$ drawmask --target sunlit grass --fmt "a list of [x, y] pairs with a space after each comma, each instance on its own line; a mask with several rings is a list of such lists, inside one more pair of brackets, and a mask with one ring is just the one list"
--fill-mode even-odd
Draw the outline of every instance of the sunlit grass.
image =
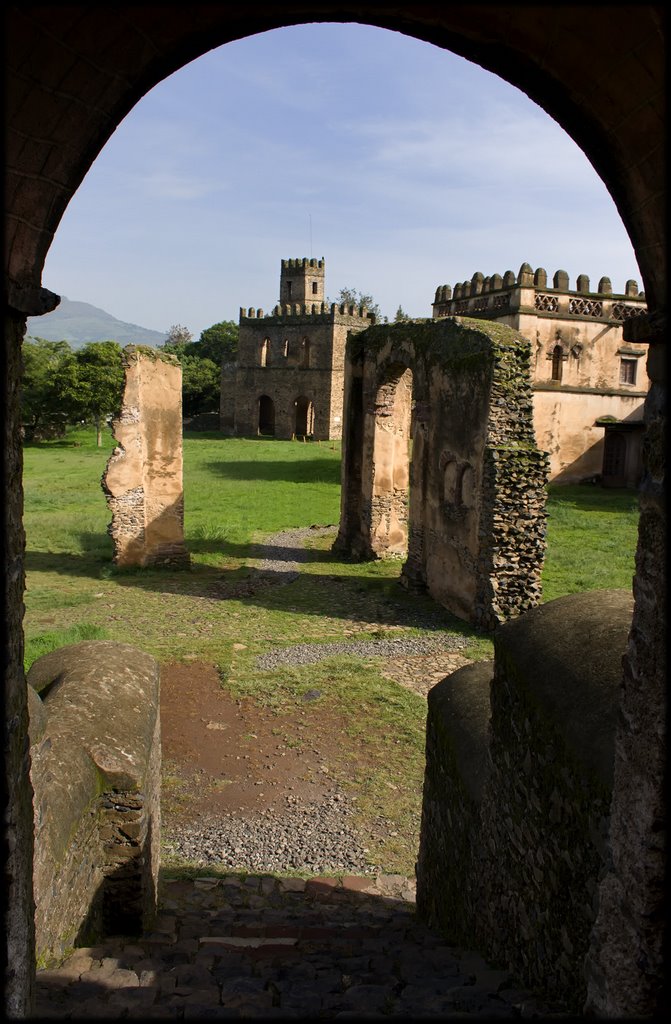
[[631, 589], [634, 572], [634, 561], [639, 513], [637, 493], [629, 490], [609, 489], [593, 486], [568, 486], [550, 485], [548, 503], [547, 551], [543, 573], [543, 602], [568, 594], [597, 589]]
[[[252, 700], [276, 715], [279, 729], [290, 714], [304, 714], [307, 727], [318, 728], [321, 708], [341, 723], [342, 755], [332, 768], [339, 785], [356, 797], [357, 813], [383, 835], [375, 851], [388, 871], [412, 874], [417, 847], [424, 762], [426, 699], [383, 677], [377, 659], [339, 656], [306, 666], [283, 666], [261, 672], [256, 657], [278, 647], [340, 640], [415, 635], [443, 630], [466, 639], [465, 656], [473, 660], [493, 657], [492, 638], [446, 612], [425, 595], [409, 595], [398, 583], [401, 560], [354, 563], [339, 560], [331, 551], [340, 509], [340, 444], [310, 444], [187, 434], [184, 440], [185, 535], [192, 562], [190, 571], [118, 570], [112, 565], [112, 543], [106, 531], [110, 518], [100, 481], [114, 444], [109, 432], [98, 449], [92, 431], [74, 431], [64, 440], [25, 447], [26, 607], [26, 667], [48, 650], [84, 639], [112, 639], [138, 646], [162, 662], [199, 659], [217, 665], [223, 686], [233, 696]], [[548, 553], [543, 574], [543, 600], [589, 588], [631, 587], [638, 516], [636, 494], [593, 487], [554, 487], [548, 491]], [[295, 582], [236, 597], [230, 585], [254, 578], [249, 564], [249, 544], [275, 531], [313, 525], [332, 525], [330, 532], [307, 537], [313, 554]], [[166, 802], [178, 801], [167, 772]], [[319, 698], [306, 700], [307, 691], [319, 691]]]

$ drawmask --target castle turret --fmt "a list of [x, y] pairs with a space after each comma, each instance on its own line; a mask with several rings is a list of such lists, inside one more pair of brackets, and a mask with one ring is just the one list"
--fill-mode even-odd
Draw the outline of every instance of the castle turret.
[[303, 258], [301, 259], [283, 259], [281, 263], [280, 294], [279, 301], [281, 305], [297, 303], [302, 304], [318, 304], [324, 302], [325, 262], [323, 258], [319, 260]]

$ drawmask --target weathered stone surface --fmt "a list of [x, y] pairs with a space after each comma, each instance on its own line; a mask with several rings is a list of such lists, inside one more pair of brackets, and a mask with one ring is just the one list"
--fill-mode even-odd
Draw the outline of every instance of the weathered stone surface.
[[[491, 663], [459, 670], [430, 691], [427, 730], [427, 756], [417, 888], [418, 909], [433, 923], [442, 926], [454, 941], [480, 949], [492, 961], [507, 966], [528, 985], [535, 986], [579, 1012], [585, 999], [584, 963], [598, 904], [598, 884], [606, 868], [618, 701], [633, 600], [627, 591], [596, 591], [552, 601], [500, 626], [494, 635], [495, 656], [493, 677]], [[473, 699], [491, 678], [491, 720], [485, 733], [486, 707]], [[473, 769], [479, 755], [479, 774]]]
[[36, 661], [28, 675], [30, 702], [41, 708], [43, 728], [31, 749], [34, 796], [35, 844], [34, 878], [36, 943], [39, 956], [56, 955], [84, 934], [113, 929], [121, 918], [126, 930], [149, 923], [155, 907], [160, 827], [160, 753], [159, 670], [154, 658], [128, 645], [105, 641], [91, 641], [59, 649]]
[[347, 350], [340, 529], [333, 549], [351, 558], [405, 557], [401, 579], [410, 590], [426, 590], [454, 614], [487, 629], [534, 606], [540, 599], [540, 579], [545, 549], [545, 486], [547, 479], [547, 456], [535, 447], [529, 369], [529, 343], [511, 328], [492, 323], [453, 318], [374, 326], [349, 338]]
[[114, 562], [121, 566], [188, 566], [189, 558], [184, 541], [181, 367], [175, 356], [129, 345], [124, 351], [125, 385], [121, 413], [113, 423], [114, 435], [119, 444], [108, 461], [102, 484], [113, 517], [108, 531], [114, 542]]

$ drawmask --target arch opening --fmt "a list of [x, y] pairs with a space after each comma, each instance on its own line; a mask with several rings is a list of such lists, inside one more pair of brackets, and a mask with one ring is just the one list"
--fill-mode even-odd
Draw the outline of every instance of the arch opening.
[[295, 413], [295, 428], [294, 432], [296, 437], [305, 438], [312, 438], [314, 434], [314, 405], [311, 399], [305, 396], [300, 396], [294, 401]]
[[412, 458], [412, 434], [413, 374], [411, 368], [397, 365], [389, 369], [385, 379], [378, 389], [374, 406], [374, 424], [372, 478], [371, 546], [379, 558], [405, 558], [408, 554], [408, 541], [410, 529], [410, 478]]
[[258, 402], [258, 432], [259, 436], [275, 436], [275, 404], [272, 398], [267, 395], [260, 395]]
[[[645, 227], [634, 224], [635, 229], [632, 236], [637, 239], [639, 243], [637, 247], [641, 253], [641, 262], [644, 266], [643, 273], [644, 278], [655, 280], [655, 272], [650, 264], [654, 263], [655, 255], [649, 255], [645, 260], [642, 255], [645, 251], [645, 247], [643, 244], [645, 240]], [[630, 195], [622, 196], [623, 200], [621, 204], [621, 208], [630, 211], [633, 205], [629, 203]], [[34, 264], [31, 268], [30, 272], [34, 277], [36, 268], [39, 270], [39, 265], [40, 261], [39, 255]], [[629, 213], [628, 220], [630, 231], [632, 227], [633, 214]], [[655, 290], [647, 288], [648, 293], [652, 298]], [[624, 189], [625, 194], [630, 182], [625, 181]], [[541, 94], [535, 90], [530, 90], [530, 94], [537, 95]], [[654, 247], [652, 246], [647, 249], [647, 253], [653, 253]], [[663, 268], [659, 272], [663, 281], [664, 274]], [[587, 135], [587, 128], [592, 125], [586, 125], [583, 134]], [[603, 167], [599, 159], [599, 165], [601, 165], [603, 170], [607, 171], [610, 168]], [[605, 151], [610, 154], [609, 147], [605, 146]], [[512, 57], [508, 54], [508, 59], [512, 61]], [[577, 134], [580, 135], [580, 125]], [[48, 224], [45, 233], [48, 234]], [[623, 175], [623, 180], [626, 179], [626, 175]], [[615, 156], [613, 161], [616, 162]], [[468, 45], [464, 43], [463, 46]], [[39, 272], [38, 277], [39, 280]]]

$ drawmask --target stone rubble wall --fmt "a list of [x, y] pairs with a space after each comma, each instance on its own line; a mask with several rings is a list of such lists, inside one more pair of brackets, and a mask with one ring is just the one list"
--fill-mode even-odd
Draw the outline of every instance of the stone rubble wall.
[[92, 641], [61, 648], [38, 659], [27, 673], [35, 831], [33, 877], [37, 957], [43, 962], [61, 956], [68, 947], [90, 943], [101, 934], [138, 932], [150, 926], [156, 909], [160, 831], [160, 765], [159, 666], [153, 657], [128, 645], [106, 641]]
[[[529, 341], [506, 326], [461, 317], [374, 326], [349, 338], [347, 349], [340, 530], [333, 549], [351, 558], [406, 557], [401, 580], [411, 590], [425, 589], [452, 613], [487, 630], [538, 603], [545, 546], [545, 487], [548, 472], [547, 457], [534, 443]], [[412, 402], [400, 401], [398, 395], [411, 386]]]
[[623, 661], [634, 601], [627, 591], [595, 591], [554, 600], [498, 627], [494, 635], [495, 661], [462, 667], [428, 692], [427, 754], [417, 878], [417, 909], [432, 925], [443, 928], [449, 941], [480, 949], [485, 956], [510, 969], [521, 980], [580, 1014], [586, 997], [586, 964], [598, 908], [599, 884], [606, 871], [617, 713]]

